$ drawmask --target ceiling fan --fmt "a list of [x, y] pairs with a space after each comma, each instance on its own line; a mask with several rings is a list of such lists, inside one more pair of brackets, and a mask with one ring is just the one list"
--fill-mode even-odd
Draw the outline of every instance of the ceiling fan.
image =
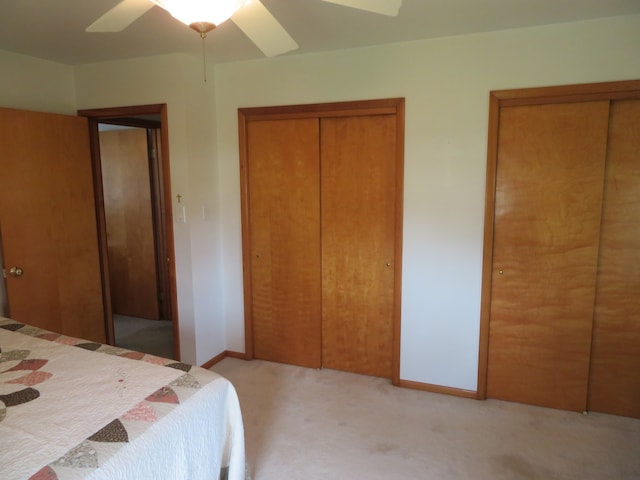
[[[123, 0], [99, 18], [86, 29], [87, 32], [118, 32], [123, 30], [145, 13], [156, 5], [168, 11], [176, 18], [194, 29], [203, 37], [216, 26], [230, 18], [257, 47], [268, 57], [279, 55], [298, 48], [298, 44], [259, 0]], [[322, 0], [322, 1], [389, 16], [397, 16], [403, 0]], [[199, 13], [190, 12], [187, 7], [199, 9]]]

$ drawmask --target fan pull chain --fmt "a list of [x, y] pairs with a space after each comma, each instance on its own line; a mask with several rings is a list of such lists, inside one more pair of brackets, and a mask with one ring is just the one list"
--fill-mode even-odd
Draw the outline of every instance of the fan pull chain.
[[207, 82], [206, 61], [205, 43], [205, 39], [207, 34], [206, 32], [201, 32], [200, 34], [202, 41], [202, 48], [203, 68], [203, 76], [205, 84]]
[[207, 81], [206, 66], [205, 41], [207, 34], [211, 31], [215, 29], [215, 24], [207, 22], [196, 22], [189, 24], [190, 28], [195, 31], [199, 34], [202, 40], [202, 46], [203, 66], [204, 70], [203, 74], [205, 83]]

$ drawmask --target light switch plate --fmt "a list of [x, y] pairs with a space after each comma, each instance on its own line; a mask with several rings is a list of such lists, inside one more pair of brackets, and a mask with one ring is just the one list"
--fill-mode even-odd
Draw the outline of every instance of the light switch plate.
[[175, 207], [175, 215], [174, 215], [176, 224], [177, 223], [186, 223], [186, 210], [185, 206], [181, 205], [179, 205]]

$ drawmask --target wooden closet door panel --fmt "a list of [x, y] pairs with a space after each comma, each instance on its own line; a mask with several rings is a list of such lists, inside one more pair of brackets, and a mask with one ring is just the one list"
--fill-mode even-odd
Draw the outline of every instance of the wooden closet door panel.
[[323, 367], [390, 378], [392, 371], [395, 221], [396, 183], [396, 117], [391, 115], [331, 118], [321, 119], [322, 185], [322, 217]]
[[321, 309], [320, 228], [319, 128], [317, 119], [254, 121], [248, 124], [247, 136], [252, 307], [254, 354], [256, 358], [316, 368], [321, 367]]
[[151, 190], [146, 128], [100, 131], [100, 150], [103, 182], [105, 217], [107, 229], [111, 300], [113, 313], [156, 320], [160, 319], [158, 294], [159, 290], [151, 199]]
[[640, 418], [640, 100], [613, 101], [611, 108], [602, 224], [591, 365], [591, 371], [588, 410]]
[[608, 102], [575, 103], [505, 107], [500, 112], [495, 210], [491, 309], [489, 339], [487, 393], [488, 397], [576, 411], [585, 411], [586, 404], [604, 172], [608, 115]]

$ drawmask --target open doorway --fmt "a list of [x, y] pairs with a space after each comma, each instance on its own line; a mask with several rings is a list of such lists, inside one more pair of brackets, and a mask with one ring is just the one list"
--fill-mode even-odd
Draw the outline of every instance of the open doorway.
[[142, 106], [79, 111], [79, 115], [88, 117], [90, 122], [93, 163], [105, 294], [107, 340], [116, 346], [179, 360], [179, 347], [171, 209], [166, 117], [166, 106], [161, 105]]

